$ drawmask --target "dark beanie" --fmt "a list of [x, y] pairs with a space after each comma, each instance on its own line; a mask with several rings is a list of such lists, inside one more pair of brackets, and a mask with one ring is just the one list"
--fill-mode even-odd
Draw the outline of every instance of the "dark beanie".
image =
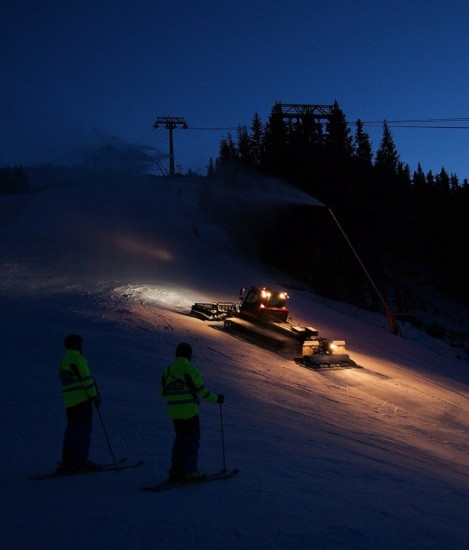
[[64, 344], [65, 348], [80, 351], [81, 353], [82, 341], [82, 337], [78, 335], [74, 334], [72, 334], [67, 336], [64, 340]]
[[192, 355], [192, 350], [191, 346], [187, 343], [180, 343], [176, 348], [176, 357], [183, 357], [189, 360], [190, 362]]

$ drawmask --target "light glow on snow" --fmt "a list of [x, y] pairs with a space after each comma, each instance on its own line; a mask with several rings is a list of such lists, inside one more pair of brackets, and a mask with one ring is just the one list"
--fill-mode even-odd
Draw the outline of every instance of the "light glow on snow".
[[132, 237], [128, 235], [117, 235], [114, 239], [117, 245], [125, 251], [131, 253], [149, 257], [147, 258], [155, 259], [159, 261], [168, 262], [174, 261], [174, 254], [166, 248], [158, 245], [156, 243], [152, 243]]

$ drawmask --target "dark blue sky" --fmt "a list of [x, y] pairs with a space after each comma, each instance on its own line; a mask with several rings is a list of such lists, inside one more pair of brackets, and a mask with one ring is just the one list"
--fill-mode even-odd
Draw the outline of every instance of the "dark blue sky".
[[[465, 0], [330, 0], [326, 1], [282, 0], [167, 0], [68, 0], [3, 0], [0, 24], [1, 58], [0, 112], [1, 116], [0, 165], [63, 161], [78, 145], [92, 144], [110, 136], [156, 148], [167, 154], [168, 131], [151, 128], [156, 116], [184, 116], [191, 129], [174, 132], [176, 162], [185, 171], [190, 168], [204, 172], [210, 156], [217, 157], [220, 138], [239, 124], [249, 125], [255, 111], [266, 121], [274, 102], [331, 104], [336, 99], [349, 120], [380, 121], [378, 127], [367, 126], [376, 152], [382, 133], [381, 121], [468, 118], [456, 125], [469, 126], [469, 2]], [[401, 159], [415, 169], [420, 160], [424, 170], [438, 172], [442, 166], [462, 179], [469, 176], [469, 129], [391, 128]], [[433, 125], [444, 126], [457, 124], [446, 120]], [[194, 128], [223, 128], [219, 130], [203, 130]]]

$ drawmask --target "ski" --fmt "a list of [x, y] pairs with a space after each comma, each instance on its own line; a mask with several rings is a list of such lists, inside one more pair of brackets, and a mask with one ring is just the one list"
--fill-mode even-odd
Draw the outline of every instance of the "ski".
[[239, 469], [234, 469], [229, 471], [222, 470], [216, 473], [208, 474], [204, 477], [198, 480], [179, 482], [175, 483], [167, 481], [158, 484], [145, 486], [140, 487], [140, 490], [150, 492], [158, 492], [178, 488], [187, 486], [200, 484], [212, 481], [227, 479], [237, 476], [239, 473]]
[[142, 460], [131, 463], [127, 463], [127, 458], [123, 458], [116, 462], [116, 464], [112, 463], [103, 464], [101, 469], [78, 470], [74, 472], [53, 472], [36, 476], [32, 476], [27, 479], [42, 480], [51, 479], [96, 473], [114, 471], [118, 471], [126, 469], [133, 468], [141, 466], [145, 461]]

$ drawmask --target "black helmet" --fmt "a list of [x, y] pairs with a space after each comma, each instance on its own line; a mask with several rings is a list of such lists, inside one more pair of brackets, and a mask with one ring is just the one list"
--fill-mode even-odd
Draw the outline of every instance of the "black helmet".
[[189, 360], [190, 362], [192, 355], [192, 349], [189, 343], [180, 343], [176, 348], [176, 357], [183, 357]]
[[80, 351], [81, 353], [82, 343], [82, 337], [78, 335], [74, 334], [72, 334], [67, 336], [64, 340], [64, 344], [65, 348]]

